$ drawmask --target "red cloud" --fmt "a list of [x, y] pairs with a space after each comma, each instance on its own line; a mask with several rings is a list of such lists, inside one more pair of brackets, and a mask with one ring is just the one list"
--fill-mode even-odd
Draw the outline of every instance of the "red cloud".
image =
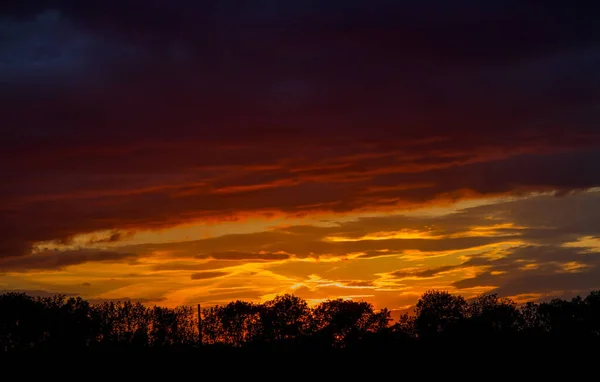
[[[0, 257], [23, 255], [34, 242], [66, 238], [82, 232], [162, 227], [196, 219], [212, 219], [263, 212], [299, 214], [399, 208], [449, 199], [550, 190], [570, 190], [600, 186], [599, 158], [597, 45], [600, 41], [596, 4], [578, 13], [559, 7], [543, 8], [549, 18], [538, 18], [540, 9], [515, 0], [502, 5], [511, 12], [499, 14], [493, 4], [465, 9], [446, 6], [443, 20], [419, 2], [370, 1], [368, 6], [353, 2], [319, 6], [319, 13], [308, 9], [303, 1], [270, 2], [232, 7], [222, 6], [126, 1], [116, 7], [110, 2], [89, 0], [86, 7], [67, 1], [50, 7], [48, 2], [35, 1], [3, 7], [0, 17], [11, 38], [0, 50], [0, 62], [10, 63], [0, 71], [0, 126], [0, 168], [4, 181], [0, 193]], [[517, 31], [526, 29], [531, 32], [526, 40]], [[240, 19], [250, 32], [239, 33]], [[435, 24], [436, 28], [424, 31], [423, 26]]]

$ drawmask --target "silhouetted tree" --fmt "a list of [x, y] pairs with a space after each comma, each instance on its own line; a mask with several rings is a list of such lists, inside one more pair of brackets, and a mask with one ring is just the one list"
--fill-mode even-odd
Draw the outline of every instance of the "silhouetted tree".
[[528, 302], [520, 307], [520, 330], [525, 333], [531, 335], [541, 335], [546, 332], [550, 329], [542, 318], [539, 309], [540, 305], [533, 302]]
[[391, 327], [393, 335], [395, 336], [397, 340], [406, 341], [415, 339], [417, 336], [415, 321], [415, 316], [409, 315], [407, 313], [403, 313], [399, 318], [397, 322]]
[[455, 296], [445, 291], [430, 290], [424, 293], [422, 297], [417, 302], [415, 311], [416, 315], [415, 322], [415, 328], [419, 336], [424, 337], [450, 332], [458, 327], [466, 317], [468, 304], [462, 296]]
[[501, 298], [496, 294], [484, 294], [468, 301], [467, 312], [469, 320], [468, 326], [471, 332], [475, 332], [477, 336], [486, 335], [492, 335], [513, 333], [518, 331], [520, 315], [515, 302], [507, 298]]
[[386, 308], [380, 312], [374, 313], [372, 305], [366, 302], [357, 302], [349, 300], [337, 299], [324, 302], [317, 306], [314, 311], [314, 329], [316, 333], [322, 337], [324, 336], [331, 344], [342, 347], [359, 340], [364, 337], [367, 333], [375, 333], [387, 327], [390, 317], [390, 313]]
[[587, 332], [591, 335], [596, 337], [600, 337], [600, 291], [592, 291], [584, 300], [586, 306], [585, 315], [585, 319], [584, 317]]
[[239, 301], [229, 303], [225, 306], [212, 308], [204, 311], [203, 326], [203, 331], [205, 339], [210, 343], [221, 343], [239, 347], [248, 342], [255, 340], [260, 330], [260, 307], [252, 303]]
[[0, 349], [4, 351], [19, 351], [31, 349], [38, 343], [47, 338], [47, 332], [43, 322], [43, 306], [35, 301], [33, 298], [24, 294], [12, 293], [0, 295]]
[[176, 344], [181, 343], [181, 339], [179, 337], [179, 328], [177, 316], [173, 310], [167, 308], [155, 307], [150, 312], [150, 331], [149, 335], [152, 346], [161, 348]]
[[263, 304], [259, 309], [262, 328], [262, 335], [264, 340], [269, 341], [279, 341], [293, 339], [307, 335], [311, 327], [311, 312], [306, 302], [298, 297], [288, 294], [282, 296], [278, 296], [274, 299]]
[[543, 302], [539, 304], [538, 315], [549, 333], [555, 336], [566, 338], [581, 337], [585, 332], [585, 326], [584, 322], [585, 312], [585, 301], [578, 296], [570, 301], [559, 299], [553, 299], [549, 302]]
[[100, 341], [110, 346], [118, 346], [133, 345], [137, 347], [144, 347], [148, 346], [149, 340], [149, 331], [151, 320], [150, 309], [138, 302], [124, 301], [126, 302], [106, 302], [97, 306], [97, 311], [100, 322]]
[[218, 312], [220, 308], [219, 306], [215, 306], [202, 310], [202, 331], [203, 343], [206, 344], [212, 345], [225, 341], [222, 338], [224, 335], [221, 325], [221, 321]]
[[60, 347], [71, 350], [88, 348], [97, 341], [98, 331], [99, 325], [92, 312], [92, 308], [88, 302], [79, 297], [67, 299], [65, 296], [58, 295], [53, 297], [39, 298], [38, 302], [43, 308], [42, 318], [45, 329], [45, 338], [42, 342], [42, 345], [53, 348]]
[[468, 300], [443, 291], [428, 291], [418, 301], [414, 315], [404, 314], [390, 327], [390, 312], [386, 309], [376, 312], [368, 302], [337, 299], [324, 302], [311, 309], [304, 300], [292, 295], [283, 295], [261, 304], [239, 301], [203, 310], [203, 336], [206, 347], [198, 347], [197, 317], [192, 307], [148, 307], [140, 303], [126, 302], [109, 302], [93, 305], [80, 298], [67, 298], [61, 295], [41, 298], [15, 293], [0, 294], [0, 352], [18, 352], [40, 350], [137, 350], [150, 349], [214, 351], [229, 354], [248, 350], [276, 352], [283, 350], [307, 351], [324, 350], [335, 352], [392, 352], [410, 354], [446, 344], [449, 351], [456, 344], [476, 340], [469, 345], [479, 348], [499, 341], [511, 341], [515, 348], [533, 349], [531, 345], [540, 345], [537, 350], [560, 344], [565, 348], [574, 349], [576, 345], [593, 343], [596, 347], [600, 338], [600, 292], [591, 292], [585, 299], [578, 296], [570, 300], [555, 299], [539, 303], [529, 302], [518, 308], [514, 301], [490, 293]]

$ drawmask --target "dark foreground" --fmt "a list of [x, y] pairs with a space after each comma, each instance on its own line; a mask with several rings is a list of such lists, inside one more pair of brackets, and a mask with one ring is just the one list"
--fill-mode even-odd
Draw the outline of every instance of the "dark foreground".
[[368, 361], [373, 365], [391, 357], [404, 364], [429, 359], [438, 362], [452, 358], [480, 358], [509, 359], [523, 363], [569, 356], [598, 354], [600, 347], [600, 292], [592, 292], [584, 298], [517, 305], [513, 301], [493, 295], [484, 295], [471, 300], [439, 291], [430, 291], [423, 295], [416, 306], [415, 315], [405, 315], [391, 325], [389, 310], [375, 311], [369, 303], [340, 300], [332, 300], [310, 308], [304, 300], [288, 294], [262, 304], [235, 301], [225, 306], [203, 309], [199, 323], [197, 311], [190, 307], [165, 308], [129, 302], [113, 302], [93, 305], [82, 299], [57, 296], [50, 298], [36, 298], [21, 294], [0, 294], [0, 352], [33, 355], [40, 354], [53, 355], [69, 353], [72, 357], [93, 354], [97, 357], [111, 354], [144, 355], [147, 361], [157, 354], [166, 359], [177, 353], [180, 359], [201, 359], [207, 367], [224, 361], [258, 359], [271, 362], [277, 367], [299, 361], [333, 367], [333, 361], [343, 364]]

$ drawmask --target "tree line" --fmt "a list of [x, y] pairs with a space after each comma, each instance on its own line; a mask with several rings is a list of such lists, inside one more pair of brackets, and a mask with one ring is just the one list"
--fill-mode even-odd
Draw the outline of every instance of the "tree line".
[[20, 293], [0, 294], [0, 352], [18, 352], [54, 350], [85, 351], [141, 350], [212, 351], [276, 350], [281, 351], [306, 349], [332, 351], [409, 351], [440, 344], [518, 342], [539, 344], [560, 341], [592, 342], [600, 340], [600, 291], [593, 291], [584, 298], [578, 296], [570, 300], [557, 299], [539, 303], [529, 302], [519, 306], [513, 300], [493, 294], [485, 294], [469, 300], [443, 291], [432, 290], [424, 293], [418, 301], [413, 314], [405, 314], [393, 323], [389, 309], [376, 310], [368, 302], [337, 299], [325, 301], [311, 308], [302, 298], [287, 294], [263, 303], [236, 301], [226, 305], [202, 309], [199, 321], [198, 312], [193, 307], [183, 306], [172, 308], [144, 305], [138, 302], [124, 301], [92, 304], [81, 298], [69, 298], [59, 295], [51, 297], [34, 297]]

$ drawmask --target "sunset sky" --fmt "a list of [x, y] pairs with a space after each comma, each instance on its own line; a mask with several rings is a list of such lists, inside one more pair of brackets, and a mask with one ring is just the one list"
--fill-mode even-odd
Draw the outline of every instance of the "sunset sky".
[[127, 299], [162, 305], [221, 304], [238, 299], [260, 302], [288, 292], [314, 303], [337, 297], [364, 300], [398, 311], [408, 310], [426, 289], [442, 289], [468, 297], [490, 291], [522, 301], [585, 294], [600, 284], [600, 2], [504, 0], [407, 1], [225, 0], [181, 1], [155, 0], [3, 0], [0, 5], [0, 233], [0, 291], [24, 291], [39, 295], [61, 293], [97, 301]]

